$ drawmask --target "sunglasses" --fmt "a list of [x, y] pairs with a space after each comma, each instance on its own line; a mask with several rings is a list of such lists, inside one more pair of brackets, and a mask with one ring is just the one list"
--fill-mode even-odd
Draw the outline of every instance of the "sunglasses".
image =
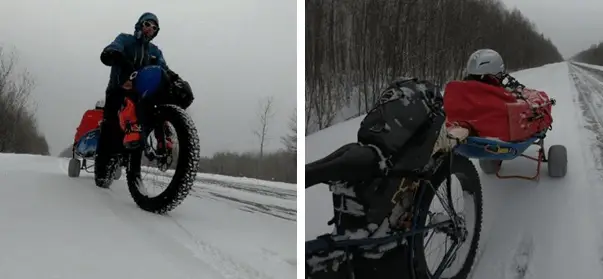
[[144, 21], [143, 24], [143, 26], [149, 28], [147, 27], [151, 27], [154, 31], [156, 31], [158, 30], [158, 26], [149, 21]]

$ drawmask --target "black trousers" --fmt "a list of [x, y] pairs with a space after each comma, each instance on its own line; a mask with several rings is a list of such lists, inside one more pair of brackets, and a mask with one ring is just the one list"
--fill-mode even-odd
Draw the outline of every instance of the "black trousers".
[[105, 95], [105, 106], [103, 116], [103, 121], [101, 124], [101, 133], [97, 150], [97, 156], [105, 158], [114, 155], [123, 151], [123, 140], [124, 134], [119, 124], [118, 112], [123, 104], [125, 91], [119, 87], [114, 87], [112, 88], [107, 88]]
[[[120, 126], [118, 113], [124, 103], [124, 100], [126, 92], [120, 86], [106, 89], [105, 98], [105, 106], [103, 116], [103, 121], [101, 124], [101, 132], [98, 145], [96, 152], [96, 163], [105, 164], [112, 157], [125, 151], [123, 144], [124, 133]], [[130, 153], [129, 172], [140, 173], [140, 169], [142, 154], [142, 150], [128, 151]]]

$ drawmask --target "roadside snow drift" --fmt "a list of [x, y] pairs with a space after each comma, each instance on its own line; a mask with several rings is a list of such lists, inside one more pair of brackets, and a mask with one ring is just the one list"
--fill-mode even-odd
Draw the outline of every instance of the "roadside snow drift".
[[[514, 179], [498, 179], [480, 172], [484, 193], [484, 222], [477, 259], [472, 275], [473, 278], [603, 278], [603, 232], [601, 224], [603, 213], [602, 181], [597, 173], [600, 168], [597, 163], [601, 154], [596, 138], [603, 139], [601, 123], [586, 118], [588, 108], [582, 100], [603, 100], [603, 73], [598, 78], [591, 72], [564, 62], [513, 73], [516, 78], [527, 86], [545, 91], [558, 102], [553, 108], [553, 130], [548, 133], [544, 145], [564, 144], [568, 151], [568, 172], [566, 178], [554, 179], [547, 176], [547, 166], [543, 163], [540, 182]], [[314, 161], [328, 154], [343, 144], [355, 141], [357, 129], [362, 116], [318, 132], [306, 137], [306, 163]], [[332, 230], [326, 223], [332, 216], [331, 196], [326, 185], [318, 185], [306, 191], [306, 240]], [[536, 162], [521, 158], [503, 164], [502, 172], [531, 175], [536, 171]], [[603, 115], [603, 102], [597, 113]], [[535, 155], [536, 147], [528, 151]]]
[[166, 216], [145, 212], [138, 208], [130, 197], [124, 181], [115, 181], [110, 190], [96, 188], [92, 176], [83, 172], [81, 178], [69, 178], [66, 172], [68, 159], [49, 157], [7, 154], [0, 154], [0, 278], [62, 278], [67, 279], [148, 278], [275, 278], [293, 278], [296, 274], [296, 185], [280, 183], [279, 187], [273, 187], [274, 183], [264, 185], [234, 178], [222, 179], [218, 176], [201, 175], [191, 195], [177, 208]]

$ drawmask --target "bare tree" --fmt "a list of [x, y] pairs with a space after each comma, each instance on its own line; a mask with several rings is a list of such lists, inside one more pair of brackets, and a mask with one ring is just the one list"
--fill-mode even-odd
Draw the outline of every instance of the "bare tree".
[[30, 96], [35, 84], [33, 79], [27, 71], [17, 72], [17, 57], [15, 52], [7, 52], [4, 48], [0, 47], [0, 148], [0, 152], [28, 153], [48, 155], [49, 151], [45, 137], [39, 131], [35, 117], [34, 110], [34, 104], [31, 100]]
[[257, 115], [259, 119], [259, 124], [257, 128], [253, 131], [254, 135], [258, 138], [260, 146], [259, 151], [260, 160], [263, 158], [265, 145], [268, 139], [268, 127], [269, 121], [274, 115], [272, 107], [273, 101], [273, 97], [269, 96], [261, 100], [259, 103]]
[[289, 119], [289, 128], [291, 132], [291, 133], [281, 137], [281, 141], [285, 146], [286, 150], [291, 153], [296, 154], [297, 150], [297, 119], [296, 108], [294, 108], [293, 112]]

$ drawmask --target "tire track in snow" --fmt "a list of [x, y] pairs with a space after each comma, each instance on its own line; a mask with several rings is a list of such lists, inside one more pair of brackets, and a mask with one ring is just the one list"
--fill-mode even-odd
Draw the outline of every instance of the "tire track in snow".
[[[166, 264], [174, 267], [184, 273], [177, 276], [188, 276], [185, 278], [199, 278], [200, 274], [205, 278], [244, 279], [278, 279], [255, 268], [249, 264], [235, 259], [215, 246], [201, 240], [169, 214], [165, 216], [157, 215], [140, 210], [133, 202], [126, 204], [120, 202], [124, 197], [124, 191], [115, 189], [115, 181], [110, 189], [103, 189], [90, 185], [101, 194], [99, 196], [116, 217], [124, 223], [123, 227], [140, 233], [140, 238], [148, 242], [149, 246], [157, 248], [166, 260]], [[63, 172], [67, 172], [66, 164], [68, 160], [58, 159], [58, 166]], [[267, 258], [272, 261], [285, 261], [275, 256], [266, 254]], [[144, 221], [150, 218], [150, 222]]]
[[570, 69], [569, 73], [578, 92], [578, 104], [582, 111], [583, 116], [586, 122], [585, 128], [589, 130], [593, 133], [594, 137], [591, 141], [591, 146], [593, 150], [598, 150], [598, 156], [594, 156], [591, 155], [594, 160], [598, 172], [597, 175], [600, 179], [603, 179], [603, 175], [601, 173], [603, 169], [603, 115], [597, 112], [603, 109], [603, 108], [596, 108], [596, 103], [603, 104], [603, 89], [598, 80], [589, 75], [587, 71], [591, 69], [575, 65], [570, 65]]
[[[600, 184], [603, 179], [603, 114], [598, 112], [603, 111], [603, 74], [593, 69], [579, 65], [572, 64], [570, 67], [570, 74], [575, 84], [578, 94], [578, 104], [582, 111], [583, 116], [586, 122], [584, 127], [592, 132], [592, 136], [589, 143], [592, 151], [598, 151], [596, 155], [592, 152], [586, 156], [593, 158], [597, 172], [592, 175], [599, 178], [591, 183]], [[594, 77], [589, 73], [599, 73], [598, 78]], [[594, 103], [599, 103], [600, 107], [595, 107]]]
[[222, 251], [218, 248], [198, 238], [183, 225], [173, 218], [169, 218], [189, 239], [194, 244], [188, 247], [194, 252], [195, 257], [210, 265], [223, 274], [224, 278], [236, 278], [245, 279], [249, 278], [258, 279], [277, 279], [262, 272], [245, 263], [236, 260]]
[[[242, 279], [277, 279], [250, 264], [236, 259], [216, 246], [198, 237], [175, 218], [168, 217], [171, 222], [178, 228], [181, 240], [185, 242], [181, 244], [189, 250], [197, 259], [210, 266], [215, 270], [222, 274], [223, 278]], [[291, 221], [296, 220], [286, 216], [292, 213], [285, 209], [274, 205], [262, 204], [256, 202], [248, 201], [214, 193], [210, 191], [206, 191], [211, 195], [240, 204], [252, 204], [256, 207], [250, 208], [252, 212], [258, 212]], [[296, 266], [296, 261], [291, 259], [284, 259], [274, 252], [270, 253], [267, 249], [261, 249], [265, 252], [260, 257], [271, 262], [285, 263], [292, 266]], [[191, 197], [203, 198], [199, 194], [203, 188], [196, 184], [191, 191]], [[166, 183], [162, 181], [148, 178], [147, 182], [163, 184], [164, 188]], [[274, 210], [278, 211], [280, 209], [284, 210], [284, 216], [269, 211]], [[273, 196], [282, 199], [288, 199], [284, 196], [278, 194]], [[269, 189], [272, 187], [260, 186]], [[275, 187], [274, 190], [280, 190]], [[269, 197], [274, 195], [265, 195]], [[205, 196], [209, 198], [212, 196]]]
[[599, 96], [603, 96], [601, 93], [602, 90], [593, 84], [593, 78], [588, 75], [582, 67], [582, 69], [577, 66], [571, 65], [569, 73], [579, 94], [579, 99], [586, 109], [585, 113], [587, 113], [589, 118], [591, 118], [596, 121], [599, 126], [603, 128], [603, 116], [597, 113], [597, 109], [595, 108], [593, 103], [596, 103], [597, 99], [602, 99], [596, 95], [597, 92]]
[[140, 238], [148, 242], [149, 246], [158, 248], [162, 255], [165, 259], [167, 264], [172, 266], [184, 273], [190, 278], [197, 278], [200, 273], [211, 278], [218, 276], [222, 278], [230, 278], [222, 276], [221, 272], [209, 264], [199, 260], [192, 251], [188, 249], [169, 236], [159, 232], [140, 218], [142, 214], [159, 219], [164, 216], [155, 216], [151, 213], [143, 212], [135, 212], [128, 206], [117, 201], [116, 196], [121, 195], [111, 188], [107, 189], [96, 188], [101, 193], [107, 198], [105, 202], [116, 217], [120, 219], [124, 224], [123, 228], [134, 229], [140, 236]]
[[[164, 253], [164, 256], [176, 266], [184, 268], [183, 270], [193, 278], [197, 278], [202, 271], [212, 271], [211, 275], [218, 276], [218, 278], [233, 279], [263, 279], [274, 278], [258, 270], [248, 264], [234, 259], [216, 247], [197, 238], [184, 226], [180, 224], [177, 220], [169, 216], [161, 216], [150, 213], [133, 211], [125, 205], [118, 206], [117, 197], [112, 197], [113, 201], [110, 208], [116, 216], [122, 219], [126, 225], [135, 226], [137, 230], [142, 232], [140, 236], [148, 240], [149, 244], [158, 248]], [[98, 189], [110, 196], [120, 196], [123, 194], [109, 189]], [[143, 221], [140, 215], [148, 215], [148, 218], [155, 219], [150, 222]], [[172, 228], [164, 222], [160, 223], [161, 219], [173, 224]], [[206, 267], [201, 270], [194, 267]], [[140, 210], [137, 206], [135, 210]], [[208, 276], [210, 278], [216, 277]]]
[[[296, 209], [269, 203], [263, 203], [250, 199], [246, 199], [219, 193], [199, 183], [206, 183], [245, 192], [286, 200], [293, 200], [297, 197], [295, 191], [267, 186], [220, 181], [216, 179], [197, 178], [190, 193], [190, 197], [194, 197], [202, 199], [205, 198], [226, 202], [236, 205], [240, 210], [252, 213], [258, 213], [267, 215], [289, 221], [296, 222]], [[158, 171], [154, 172], [144, 171], [143, 180], [155, 186], [160, 187], [162, 192], [167, 186], [167, 182], [155, 178], [172, 178]], [[66, 175], [68, 172], [68, 161], [64, 158], [57, 158], [58, 166]], [[125, 170], [121, 170], [124, 172], [119, 180], [125, 181]]]
[[517, 247], [511, 268], [514, 276], [511, 278], [518, 279], [524, 279], [530, 272], [530, 265], [532, 257], [535, 247], [534, 243], [533, 236], [529, 234], [524, 234], [523, 238], [522, 238]]
[[[598, 150], [598, 154], [591, 153], [586, 155], [593, 158], [597, 172], [592, 177], [599, 177], [590, 182], [594, 185], [601, 185], [603, 179], [603, 116], [599, 111], [603, 109], [600, 105], [598, 111], [594, 105], [595, 101], [599, 101], [603, 104], [603, 71], [577, 64], [570, 64], [570, 76], [572, 77], [578, 92], [578, 106], [579, 104], [586, 122], [584, 127], [593, 133], [593, 137], [590, 142], [591, 150]], [[599, 190], [591, 194], [595, 204], [598, 204], [598, 212], [600, 217], [603, 217], [603, 203], [600, 202], [603, 200], [603, 191]], [[599, 256], [599, 264], [603, 266], [603, 234], [599, 234], [597, 243]], [[598, 223], [600, 228], [603, 223], [599, 220], [593, 220], [593, 222]]]
[[[267, 215], [289, 221], [296, 222], [296, 210], [275, 204], [263, 203], [252, 200], [228, 195], [229, 194], [219, 193], [212, 189], [195, 183], [190, 192], [189, 197], [194, 197], [200, 199], [207, 198], [229, 203], [235, 205], [239, 209], [246, 212], [266, 214]], [[143, 180], [163, 189], [167, 187], [168, 183], [164, 181], [147, 178]]]

